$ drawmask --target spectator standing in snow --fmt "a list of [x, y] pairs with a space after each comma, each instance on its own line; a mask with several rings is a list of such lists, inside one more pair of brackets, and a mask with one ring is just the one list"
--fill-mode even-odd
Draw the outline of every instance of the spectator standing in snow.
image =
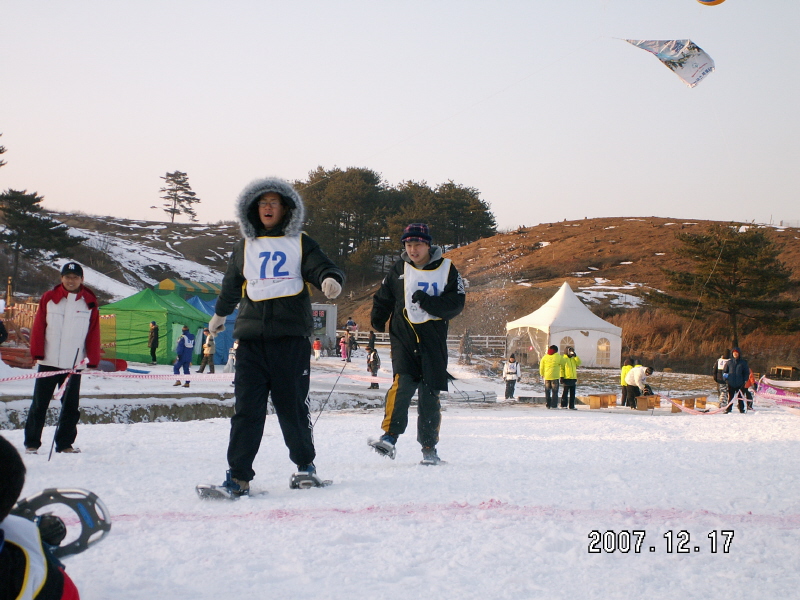
[[18, 499], [24, 485], [26, 469], [19, 454], [12, 444], [0, 435], [0, 598], [35, 598], [39, 600], [78, 600], [79, 594], [75, 585], [63, 568], [46, 548], [58, 546], [64, 538], [66, 532], [63, 521], [58, 517], [51, 514], [39, 515], [39, 525], [26, 518], [9, 514]]
[[317, 337], [313, 343], [312, 347], [315, 355], [315, 359], [317, 362], [320, 358], [323, 346], [321, 340]]
[[248, 494], [254, 474], [253, 464], [261, 443], [270, 396], [272, 401], [291, 460], [297, 467], [290, 481], [290, 487], [320, 486], [324, 482], [317, 476], [314, 461], [316, 455], [309, 409], [307, 402], [310, 380], [311, 338], [314, 324], [308, 284], [315, 286], [330, 300], [340, 295], [345, 278], [344, 273], [325, 255], [318, 243], [302, 231], [306, 210], [300, 194], [285, 180], [266, 178], [251, 182], [238, 197], [236, 211], [243, 239], [235, 243], [209, 328], [214, 335], [224, 330], [225, 318], [239, 305], [233, 336], [239, 343], [236, 356], [235, 413], [232, 418], [227, 457], [229, 468], [223, 487], [233, 497]]
[[148, 346], [150, 350], [151, 361], [151, 365], [157, 365], [157, 359], [156, 354], [159, 344], [159, 328], [156, 321], [150, 321], [150, 327], [148, 337]]
[[210, 333], [209, 329], [207, 327], [202, 331], [205, 338], [202, 348], [202, 357], [200, 367], [196, 373], [203, 373], [206, 366], [208, 366], [211, 374], [215, 373], [214, 357], [216, 350], [215, 338]]
[[502, 375], [505, 382], [505, 400], [514, 399], [515, 389], [516, 382], [520, 379], [520, 365], [516, 360], [514, 355], [512, 352], [504, 366]]
[[347, 350], [348, 358], [348, 362], [350, 362], [354, 352], [359, 347], [354, 334], [350, 334], [348, 340], [348, 346]]
[[[377, 350], [373, 347], [367, 347], [367, 369], [373, 377], [377, 377], [381, 362]], [[369, 389], [379, 389], [379, 384], [376, 382], [372, 382]]]
[[750, 369], [747, 361], [741, 357], [741, 353], [739, 348], [733, 348], [731, 351], [731, 358], [725, 366], [723, 370], [723, 378], [727, 382], [728, 390], [728, 401], [730, 403], [725, 412], [726, 414], [731, 412], [733, 407], [733, 399], [738, 397], [738, 409], [740, 413], [745, 413], [745, 399], [747, 396], [747, 383], [750, 376]]
[[580, 365], [581, 361], [572, 347], [567, 347], [565, 352], [562, 357], [561, 372], [560, 370], [561, 382], [564, 387], [561, 400], [561, 408], [568, 408], [575, 411], [575, 400], [577, 377], [577, 369]]
[[720, 405], [721, 406], [727, 403], [728, 393], [728, 386], [726, 381], [723, 376], [724, 370], [731, 357], [731, 351], [727, 348], [720, 357], [715, 361], [712, 373], [714, 380], [717, 384], [717, 388]]
[[632, 360], [630, 358], [626, 358], [620, 371], [621, 399], [620, 406], [629, 406], [629, 400], [627, 394], [627, 390], [626, 377], [629, 371], [634, 368]]
[[342, 336], [339, 341], [340, 356], [342, 357], [342, 361], [350, 362], [348, 353], [349, 339], [345, 333], [345, 336]]
[[[68, 262], [61, 269], [61, 284], [44, 294], [40, 301], [31, 332], [30, 347], [32, 357], [38, 361], [40, 373], [72, 369], [86, 358], [89, 368], [96, 368], [100, 361], [100, 331], [98, 306], [94, 293], [83, 285], [83, 269], [78, 263]], [[68, 373], [35, 379], [33, 397], [25, 427], [25, 447], [27, 453], [35, 453], [41, 445], [41, 437], [47, 411], [55, 389], [67, 378]], [[62, 406], [60, 419], [55, 436], [55, 452], [71, 453], [80, 451], [72, 445], [77, 437], [77, 424], [80, 418], [79, 403], [81, 375], [72, 373], [61, 399]]]
[[[194, 348], [195, 338], [194, 334], [190, 333], [188, 326], [184, 325], [182, 328], [182, 334], [179, 338], [176, 349], [177, 357], [173, 367], [173, 374], [179, 375], [181, 366], [183, 368], [183, 372], [186, 376], [190, 373], [190, 369]], [[178, 378], [173, 386], [180, 386], [182, 381]], [[190, 383], [187, 379], [182, 387], [190, 387]]]
[[383, 435], [376, 441], [370, 443], [378, 453], [394, 458], [397, 439], [407, 429], [410, 401], [418, 390], [417, 440], [422, 446], [423, 464], [435, 465], [441, 463], [436, 449], [441, 421], [440, 391], [448, 389], [447, 363], [448, 359], [447, 340], [449, 320], [461, 313], [465, 303], [465, 288], [462, 278], [450, 259], [444, 258], [441, 247], [431, 245], [432, 239], [427, 224], [412, 223], [404, 229], [401, 239], [404, 249], [399, 260], [392, 266], [373, 299], [371, 326], [375, 331], [384, 332], [388, 319], [390, 335], [393, 381], [385, 399], [385, 414], [382, 424]]
[[547, 354], [540, 359], [539, 371], [543, 381], [546, 401], [546, 405], [548, 409], [558, 409], [559, 397], [558, 399], [562, 359], [555, 344], [548, 347]]
[[639, 365], [631, 369], [626, 376], [627, 395], [628, 403], [632, 408], [636, 408], [638, 402], [637, 398], [645, 393], [645, 389], [647, 377], [651, 375], [653, 371], [652, 368]]

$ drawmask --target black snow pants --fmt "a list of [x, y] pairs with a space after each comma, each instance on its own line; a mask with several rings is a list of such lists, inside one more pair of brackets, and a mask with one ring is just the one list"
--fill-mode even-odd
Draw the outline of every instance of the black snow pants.
[[431, 389], [428, 385], [421, 381], [415, 381], [411, 375], [403, 374], [395, 374], [392, 385], [386, 395], [385, 416], [382, 425], [383, 432], [398, 436], [406, 431], [408, 423], [408, 413], [414, 393], [418, 391], [417, 441], [424, 447], [430, 448], [435, 447], [438, 442], [441, 422], [441, 406], [439, 396], [439, 391]]
[[[38, 449], [41, 445], [41, 438], [48, 408], [56, 388], [67, 378], [68, 374], [63, 374], [36, 379], [32, 400], [25, 426], [24, 447]], [[80, 420], [79, 403], [81, 375], [71, 375], [65, 392], [61, 399], [60, 421], [55, 436], [55, 445], [56, 451], [71, 447], [77, 436], [77, 424]], [[38, 372], [58, 371], [63, 369], [39, 364]]]
[[299, 467], [304, 467], [315, 460], [315, 452], [308, 400], [310, 377], [310, 342], [306, 337], [289, 336], [258, 340], [240, 340], [236, 351], [235, 402], [235, 413], [232, 418], [227, 458], [233, 478], [248, 481], [254, 479], [253, 463], [261, 443], [267, 414], [268, 399], [270, 395], [291, 461]]

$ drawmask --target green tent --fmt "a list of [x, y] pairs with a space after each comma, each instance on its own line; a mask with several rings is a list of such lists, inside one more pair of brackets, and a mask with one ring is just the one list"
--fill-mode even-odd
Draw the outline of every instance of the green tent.
[[[116, 315], [115, 326], [116, 350], [116, 357], [130, 361], [150, 363], [151, 359], [148, 346], [149, 326], [151, 321], [155, 321], [159, 328], [159, 344], [157, 352], [157, 359], [160, 364], [171, 364], [175, 359], [175, 350], [183, 325], [187, 325], [197, 340], [201, 339], [202, 330], [207, 324], [210, 316], [192, 306], [176, 294], [158, 295], [149, 288], [116, 302], [102, 306], [99, 310], [101, 315]], [[195, 356], [199, 353], [202, 344], [195, 343]]]

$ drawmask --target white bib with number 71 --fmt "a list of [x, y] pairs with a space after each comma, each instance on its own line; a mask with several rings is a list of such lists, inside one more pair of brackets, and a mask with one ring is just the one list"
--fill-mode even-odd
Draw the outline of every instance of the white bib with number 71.
[[246, 279], [246, 293], [251, 300], [260, 301], [296, 295], [302, 291], [304, 284], [301, 271], [302, 253], [301, 236], [262, 237], [245, 240], [244, 266], [243, 274]]
[[408, 263], [404, 263], [404, 285], [405, 305], [409, 320], [413, 323], [423, 323], [427, 321], [440, 319], [423, 310], [417, 303], [412, 302], [412, 297], [415, 291], [421, 290], [431, 296], [440, 296], [448, 282], [451, 260], [445, 258], [437, 269], [427, 270], [417, 269]]

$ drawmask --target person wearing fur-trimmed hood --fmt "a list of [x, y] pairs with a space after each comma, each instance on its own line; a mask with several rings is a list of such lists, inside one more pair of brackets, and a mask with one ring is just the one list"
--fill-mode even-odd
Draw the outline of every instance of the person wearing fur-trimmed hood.
[[236, 206], [238, 220], [243, 239], [235, 244], [209, 328], [213, 336], [224, 330], [225, 317], [240, 305], [232, 336], [240, 342], [236, 352], [235, 413], [231, 420], [231, 429], [227, 457], [230, 469], [223, 485], [234, 496], [248, 494], [250, 482], [254, 477], [253, 463], [261, 442], [270, 394], [290, 457], [298, 469], [291, 481], [304, 481], [299, 487], [322, 485], [313, 462], [316, 456], [311, 421], [307, 402], [310, 379], [310, 338], [314, 331], [308, 283], [320, 289], [328, 299], [336, 298], [340, 293], [346, 276], [324, 253], [317, 242], [302, 231], [305, 217], [305, 208], [300, 194], [286, 181], [276, 178], [254, 180], [239, 195]]

